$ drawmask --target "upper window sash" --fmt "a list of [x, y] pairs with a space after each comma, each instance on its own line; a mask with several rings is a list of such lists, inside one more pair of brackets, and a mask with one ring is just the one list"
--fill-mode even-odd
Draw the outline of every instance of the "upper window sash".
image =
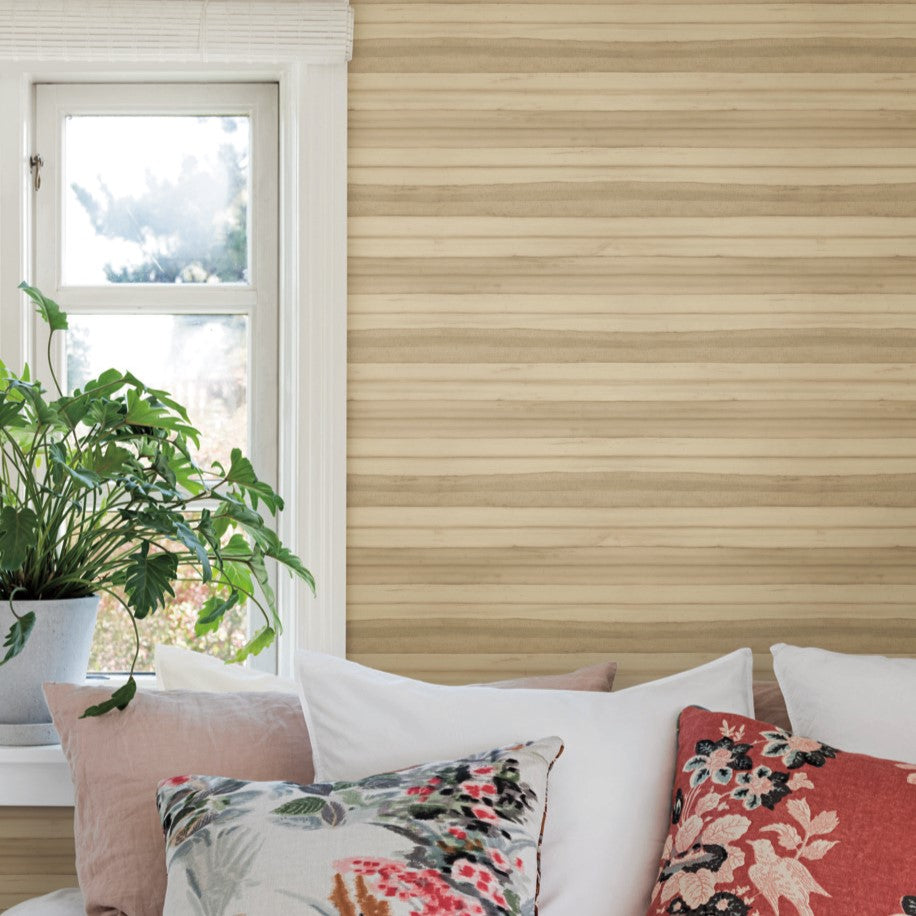
[[[36, 193], [35, 230], [36, 274], [50, 295], [58, 295], [70, 308], [120, 308], [128, 311], [161, 308], [170, 311], [248, 311], [267, 295], [273, 300], [276, 287], [276, 213], [266, 202], [275, 199], [278, 166], [276, 85], [270, 84], [196, 84], [145, 84], [58, 84], [37, 86], [40, 98], [36, 136], [42, 149], [37, 150], [43, 160], [41, 189]], [[88, 115], [186, 115], [241, 116], [249, 119], [251, 141], [249, 171], [250, 176], [248, 282], [226, 284], [109, 284], [94, 286], [69, 284], [62, 274], [65, 141], [65, 124], [67, 117]]]

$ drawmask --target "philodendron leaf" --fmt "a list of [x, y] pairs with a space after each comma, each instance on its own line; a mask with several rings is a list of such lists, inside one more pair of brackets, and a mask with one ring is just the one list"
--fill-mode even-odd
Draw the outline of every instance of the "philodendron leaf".
[[252, 550], [248, 565], [254, 575], [271, 610], [276, 618], [276, 602], [275, 595], [264, 560], [264, 556], [260, 549], [255, 545]]
[[218, 493], [211, 494], [219, 502], [213, 514], [214, 519], [225, 517], [244, 525], [256, 528], [265, 528], [265, 521], [261, 515], [238, 500]]
[[83, 457], [83, 465], [98, 476], [107, 478], [123, 472], [131, 458], [131, 453], [127, 450], [110, 442], [103, 451], [101, 447], [94, 449]]
[[238, 592], [233, 592], [226, 600], [216, 596], [209, 598], [202, 607], [195, 625], [195, 635], [201, 636], [218, 629], [225, 614], [237, 604], [240, 596]]
[[35, 546], [37, 540], [38, 518], [30, 508], [6, 506], [0, 512], [0, 570], [11, 571], [19, 569], [25, 560], [29, 550]]
[[249, 568], [243, 562], [228, 560], [224, 560], [220, 567], [220, 573], [218, 577], [219, 584], [227, 586], [231, 589], [250, 594], [255, 586]]
[[143, 619], [163, 604], [166, 598], [175, 596], [172, 584], [177, 575], [178, 561], [172, 554], [164, 553], [149, 555], [149, 542], [144, 542], [139, 552], [130, 555], [130, 561], [125, 570], [124, 586], [131, 611], [136, 619]]
[[304, 565], [300, 559], [287, 548], [278, 542], [276, 545], [265, 551], [266, 555], [284, 565], [290, 571], [290, 575], [294, 573], [305, 581], [308, 585], [313, 595], [317, 594], [315, 581], [311, 573]]
[[247, 643], [238, 650], [238, 651], [229, 661], [233, 663], [240, 663], [246, 660], [250, 655], [256, 655], [273, 643], [276, 634], [273, 628], [265, 626]]
[[55, 443], [48, 450], [51, 461], [57, 466], [77, 484], [90, 489], [98, 486], [101, 482], [100, 477], [92, 471], [83, 467], [73, 467], [68, 463], [66, 450], [62, 443]]
[[114, 691], [109, 699], [86, 709], [80, 717], [82, 719], [90, 717], [99, 717], [115, 709], [124, 711], [136, 694], [137, 684], [131, 675], [126, 683]]
[[23, 650], [35, 624], [36, 620], [34, 612], [29, 612], [16, 618], [6, 637], [2, 647], [8, 650], [5, 655], [0, 661], [0, 666], [14, 658]]
[[42, 389], [39, 384], [17, 380], [10, 380], [9, 393], [18, 392], [24, 400], [30, 404], [36, 422], [41, 425], [51, 426], [60, 423], [60, 416], [57, 410], [46, 402], [42, 396]]
[[173, 528], [174, 536], [195, 555], [200, 565], [202, 581], [209, 582], [212, 578], [212, 570], [206, 545], [188, 525], [180, 520], [175, 520]]
[[68, 326], [67, 316], [56, 302], [44, 296], [39, 290], [23, 281], [18, 287], [36, 304], [41, 316], [49, 326], [52, 331], [59, 330], [66, 330]]
[[259, 480], [250, 461], [242, 455], [240, 449], [234, 447], [230, 454], [230, 468], [226, 475], [227, 481], [248, 492], [254, 508], [258, 506], [258, 499], [262, 500], [272, 514], [276, 514], [278, 509], [283, 510], [283, 501], [267, 483]]
[[122, 423], [124, 411], [121, 405], [116, 401], [98, 399], [90, 402], [85, 419], [87, 424], [98, 427], [100, 432], [117, 429]]
[[22, 422], [19, 416], [20, 411], [22, 408], [22, 402], [11, 402], [7, 400], [5, 393], [0, 395], [0, 427], [5, 427], [15, 423], [20, 426]]
[[128, 389], [127, 394], [127, 410], [123, 418], [124, 422], [134, 426], [165, 430], [182, 433], [199, 445], [199, 432], [174, 414], [164, 405], [151, 398], [143, 398], [133, 389]]

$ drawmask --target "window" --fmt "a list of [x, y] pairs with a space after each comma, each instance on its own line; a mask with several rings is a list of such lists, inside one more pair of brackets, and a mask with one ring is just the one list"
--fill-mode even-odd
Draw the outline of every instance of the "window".
[[[216, 93], [230, 84], [273, 83], [278, 97], [279, 155], [277, 170], [279, 224], [278, 372], [277, 483], [287, 505], [278, 523], [285, 543], [305, 560], [318, 579], [318, 598], [311, 598], [306, 587], [281, 575], [276, 585], [284, 632], [277, 644], [277, 671], [291, 677], [295, 649], [306, 648], [343, 654], [345, 638], [346, 346], [346, 226], [347, 66], [353, 46], [353, 14], [347, 0], [258, 0], [192, 0], [164, 5], [160, 0], [133, 0], [129, 5], [103, 0], [68, 0], [63, 4], [34, 0], [0, 1], [0, 112], [0, 357], [12, 365], [40, 361], [42, 348], [27, 303], [16, 287], [22, 279], [45, 284], [37, 269], [64, 272], [60, 246], [39, 237], [40, 207], [55, 169], [47, 161], [42, 190], [35, 193], [28, 161], [38, 150], [35, 102], [36, 86], [82, 84], [92, 92], [153, 82], [163, 91], [180, 82], [183, 89]], [[148, 282], [134, 287], [135, 306], [120, 311], [114, 303], [118, 285], [86, 286], [73, 281], [59, 298], [85, 322], [113, 315], [136, 316], [159, 295], [160, 285]], [[239, 298], [251, 292], [223, 279], [218, 289], [180, 290], [195, 299], [191, 305], [160, 307], [159, 315], [237, 315]], [[259, 394], [249, 391], [255, 461], [259, 461]], [[209, 109], [213, 117], [238, 113], [192, 106], [191, 117]], [[258, 331], [248, 327], [248, 342], [257, 357]], [[201, 301], [218, 293], [223, 304], [204, 308]], [[248, 241], [259, 239], [258, 227], [250, 225]], [[148, 103], [154, 97], [149, 89], [140, 93]]]
[[[56, 376], [72, 390], [110, 367], [129, 370], [149, 384], [168, 390], [188, 408], [192, 421], [203, 433], [199, 462], [225, 461], [232, 446], [248, 452], [262, 477], [276, 484], [278, 444], [278, 96], [276, 83], [203, 85], [43, 84], [36, 87], [36, 149], [44, 162], [35, 204], [37, 286], [52, 293], [70, 317], [70, 329], [53, 359]], [[209, 586], [188, 581], [147, 626], [155, 631], [138, 663], [140, 670], [153, 668], [147, 648], [153, 641], [191, 645], [227, 657], [246, 640], [248, 621], [243, 609], [207, 640], [192, 639], [196, 609], [208, 595]], [[112, 597], [102, 597], [90, 669], [126, 670], [133, 653], [132, 625]], [[34, 327], [39, 372], [48, 373], [44, 360], [44, 325]]]

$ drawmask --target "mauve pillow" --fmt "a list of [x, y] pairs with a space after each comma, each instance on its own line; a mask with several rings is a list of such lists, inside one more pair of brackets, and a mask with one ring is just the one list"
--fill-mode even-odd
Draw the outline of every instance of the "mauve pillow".
[[544, 675], [499, 681], [481, 685], [503, 688], [538, 689], [565, 690], [596, 692], [608, 692], [612, 689], [617, 669], [617, 662], [609, 661], [581, 668], [565, 674]]
[[309, 738], [297, 696], [278, 693], [246, 693], [140, 692], [125, 712], [114, 712], [100, 718], [78, 719], [84, 709], [110, 696], [110, 689], [46, 683], [45, 696], [71, 770], [75, 791], [75, 828], [78, 877], [89, 916], [110, 916], [119, 912], [134, 916], [161, 916], [166, 888], [166, 866], [161, 824], [155, 803], [158, 782], [180, 773], [211, 773], [253, 781], [289, 781], [308, 785], [314, 779]]
[[[165, 690], [181, 689], [220, 692], [264, 691], [275, 690], [297, 694], [296, 681], [263, 672], [255, 671], [240, 665], [227, 664], [221, 659], [180, 647], [156, 645], [156, 670], [158, 686]], [[612, 689], [617, 667], [615, 661], [607, 661], [566, 673], [518, 678], [482, 685], [509, 688], [574, 690], [607, 692]]]
[[771, 723], [787, 730], [791, 731], [791, 727], [785, 701], [778, 682], [774, 681], [755, 681], [753, 685], [753, 694], [756, 719]]
[[[314, 778], [310, 743], [298, 696], [277, 690], [250, 693], [241, 684], [238, 692], [149, 691], [139, 693], [127, 710], [99, 718], [79, 720], [84, 709], [111, 694], [108, 689], [47, 683], [45, 695], [69, 763], [76, 792], [75, 828], [78, 875], [89, 916], [161, 914], [166, 889], [166, 869], [162, 832], [155, 801], [159, 781], [183, 773], [205, 773], [253, 781], [290, 781], [307, 786]], [[563, 674], [499, 682], [488, 686], [604, 692], [611, 690], [617, 663], [607, 662]], [[191, 659], [182, 657], [197, 679], [212, 671], [209, 658]]]

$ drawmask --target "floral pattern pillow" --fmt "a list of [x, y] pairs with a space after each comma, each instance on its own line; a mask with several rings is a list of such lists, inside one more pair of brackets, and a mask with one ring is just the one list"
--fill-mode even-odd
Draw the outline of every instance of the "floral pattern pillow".
[[649, 913], [706, 916], [904, 916], [916, 913], [916, 767], [838, 750], [816, 740], [794, 736], [775, 726], [745, 718], [690, 707], [681, 714], [670, 832], [665, 843]]
[[432, 763], [357, 781], [300, 785], [284, 782], [248, 782], [212, 776], [179, 776], [160, 783], [157, 801], [166, 839], [168, 883], [164, 915], [229, 916], [305, 912], [326, 916], [535, 916], [539, 875], [539, 853], [549, 772], [563, 745], [557, 737], [448, 762]]

